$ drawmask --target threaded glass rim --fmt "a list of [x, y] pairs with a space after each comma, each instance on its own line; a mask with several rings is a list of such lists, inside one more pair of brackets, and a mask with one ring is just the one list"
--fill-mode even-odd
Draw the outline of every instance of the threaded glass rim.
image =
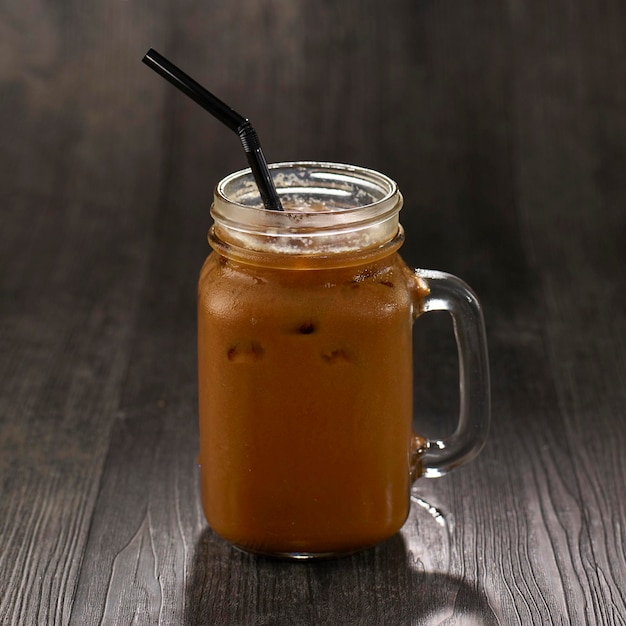
[[346, 164], [310, 161], [271, 163], [269, 169], [285, 211], [268, 210], [264, 208], [250, 169], [242, 170], [229, 175], [216, 185], [211, 214], [215, 222], [214, 228], [222, 241], [248, 249], [286, 254], [327, 254], [335, 252], [364, 250], [379, 246], [392, 239], [398, 232], [398, 216], [403, 200], [395, 181], [385, 175], [370, 169]]

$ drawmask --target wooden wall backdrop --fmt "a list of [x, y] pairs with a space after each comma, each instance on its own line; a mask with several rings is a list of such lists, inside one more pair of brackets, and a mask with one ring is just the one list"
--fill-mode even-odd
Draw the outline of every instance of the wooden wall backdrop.
[[[621, 0], [386, 0], [215, 0], [3, 1], [0, 7], [0, 320], [0, 623], [9, 625], [184, 624], [363, 624], [626, 624], [626, 4]], [[442, 479], [417, 483], [413, 514], [400, 535], [376, 549], [332, 563], [288, 564], [239, 554], [210, 533], [199, 509], [196, 467], [195, 281], [207, 248], [210, 196], [217, 179], [246, 165], [237, 138], [139, 62], [152, 45], [254, 120], [269, 160], [313, 159], [349, 162], [379, 169], [397, 180], [407, 200], [402, 216], [408, 237], [403, 256], [410, 264], [455, 272], [476, 288], [485, 308], [493, 378], [493, 424], [488, 445], [476, 462]], [[456, 359], [449, 321], [436, 316], [417, 323], [416, 390], [423, 430], [443, 429], [451, 421], [434, 417], [455, 410]]]

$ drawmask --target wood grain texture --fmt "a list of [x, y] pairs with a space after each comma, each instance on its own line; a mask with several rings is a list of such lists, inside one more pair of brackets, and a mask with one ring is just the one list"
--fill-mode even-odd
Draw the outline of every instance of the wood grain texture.
[[[556, 2], [471, 0], [361, 2], [223, 1], [81, 3], [8, 0], [0, 9], [0, 296], [0, 624], [242, 624], [599, 624], [626, 624], [626, 429], [623, 412], [626, 404], [626, 7], [618, 0]], [[411, 516], [399, 536], [372, 550], [338, 561], [310, 564], [278, 562], [238, 553], [208, 530], [199, 505], [196, 465], [195, 280], [205, 254], [211, 187], [224, 175], [246, 165], [234, 136], [139, 63], [149, 46], [158, 49], [254, 121], [269, 160], [314, 159], [350, 162], [379, 169], [397, 180], [406, 199], [402, 217], [408, 236], [402, 253], [409, 264], [455, 272], [475, 287], [485, 308], [493, 378], [493, 425], [487, 447], [474, 463], [441, 479], [417, 482]], [[416, 429], [434, 434], [450, 429], [455, 408], [456, 358], [449, 320], [431, 313], [416, 323], [416, 389]]]

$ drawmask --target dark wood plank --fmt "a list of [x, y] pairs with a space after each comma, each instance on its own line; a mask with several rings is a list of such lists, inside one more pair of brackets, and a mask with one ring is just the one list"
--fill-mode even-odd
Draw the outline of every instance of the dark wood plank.
[[2, 293], [2, 387], [0, 417], [0, 580], [0, 621], [4, 624], [68, 624], [102, 470], [128, 361], [129, 339], [144, 282], [152, 235], [150, 225], [158, 190], [160, 127], [155, 111], [160, 93], [146, 99], [144, 75], [129, 69], [135, 43], [124, 38], [131, 31], [140, 39], [155, 27], [148, 10], [130, 4], [120, 10], [83, 13], [75, 2], [56, 8], [36, 3], [9, 3], [0, 10], [3, 55], [0, 85], [0, 182], [2, 209], [1, 285]]
[[[62, 206], [42, 196], [10, 198], [15, 214], [5, 213], [5, 223], [17, 237], [18, 250], [1, 261], [13, 270], [3, 283], [3, 364], [1, 484], [0, 513], [7, 542], [2, 552], [3, 583], [7, 591], [0, 615], [17, 619], [8, 607], [20, 607], [21, 623], [67, 619], [112, 423], [117, 407], [120, 387], [127, 365], [128, 339], [145, 265], [139, 256], [146, 244], [136, 220], [119, 219], [117, 231], [110, 230], [110, 216], [104, 216], [99, 207], [69, 203]], [[53, 602], [46, 607], [46, 597]]]
[[547, 60], [540, 68], [518, 63], [518, 115], [520, 152], [525, 156], [519, 190], [520, 205], [528, 220], [527, 242], [543, 292], [546, 337], [562, 421], [560, 441], [573, 460], [571, 474], [552, 458], [544, 471], [548, 488], [538, 493], [562, 580], [571, 579], [564, 587], [569, 606], [584, 606], [579, 619], [589, 623], [620, 623], [626, 613], [624, 586], [625, 555], [621, 526], [626, 516], [626, 472], [621, 453], [626, 443], [623, 416], [626, 374], [624, 339], [626, 335], [626, 310], [623, 269], [626, 263], [626, 219], [619, 203], [626, 189], [623, 177], [618, 174], [626, 162], [626, 127], [623, 114], [616, 113], [626, 102], [626, 69], [616, 58], [624, 58], [626, 26], [624, 6], [609, 1], [593, 7], [563, 5], [562, 17], [530, 13], [520, 20], [517, 53], [521, 60], [529, 51]]

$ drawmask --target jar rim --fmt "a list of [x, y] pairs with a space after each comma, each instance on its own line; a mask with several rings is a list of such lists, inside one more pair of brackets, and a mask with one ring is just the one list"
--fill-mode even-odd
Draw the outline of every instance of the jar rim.
[[398, 214], [404, 201], [396, 183], [389, 177], [372, 169], [338, 163], [311, 161], [291, 161], [269, 165], [280, 198], [286, 211], [270, 210], [263, 207], [258, 190], [250, 169], [241, 170], [227, 176], [217, 184], [211, 212], [214, 222], [213, 233], [216, 239], [240, 248], [275, 254], [304, 255], [320, 255], [356, 252], [379, 247], [395, 237], [399, 230]]
[[[305, 161], [288, 161], [273, 163], [267, 165], [276, 186], [279, 197], [294, 193], [294, 187], [288, 185], [289, 177], [283, 178], [275, 174], [281, 170], [290, 171], [307, 171], [312, 179], [323, 177], [327, 192], [331, 181], [336, 183], [335, 190], [340, 191], [348, 185], [359, 186], [363, 192], [362, 196], [366, 198], [368, 189], [371, 194], [377, 191], [376, 197], [372, 196], [369, 202], [363, 202], [351, 207], [338, 207], [322, 210], [318, 209], [307, 210], [303, 207], [287, 207], [275, 214], [324, 215], [343, 213], [361, 212], [371, 207], [389, 203], [398, 193], [398, 187], [396, 182], [388, 176], [370, 168], [336, 162], [307, 160]], [[250, 211], [250, 216], [258, 213], [267, 214], [268, 210], [264, 207], [250, 168], [246, 168], [232, 173], [223, 178], [215, 187], [214, 199]], [[245, 201], [238, 201], [228, 189], [237, 184], [243, 189]], [[306, 187], [307, 191], [313, 189], [313, 185]], [[329, 193], [329, 199], [333, 193]]]

